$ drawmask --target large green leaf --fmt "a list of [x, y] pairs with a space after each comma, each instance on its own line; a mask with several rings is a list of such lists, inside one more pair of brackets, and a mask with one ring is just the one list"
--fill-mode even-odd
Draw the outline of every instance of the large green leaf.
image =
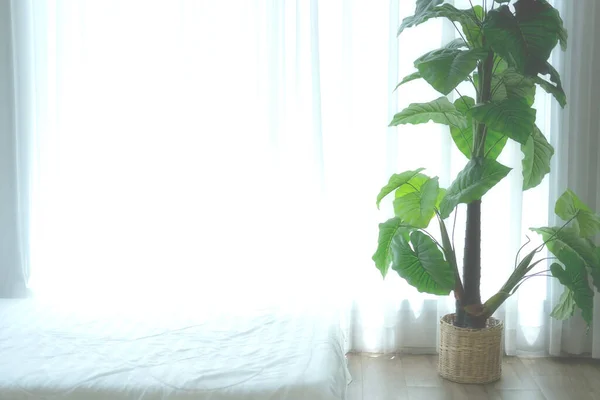
[[480, 199], [486, 193], [510, 172], [511, 168], [505, 166], [492, 159], [487, 158], [483, 159], [478, 158], [470, 160], [466, 167], [460, 172], [455, 180], [448, 189], [445, 196], [440, 205], [440, 213], [443, 218], [447, 218], [454, 209], [460, 203], [468, 203]]
[[[394, 207], [395, 215], [400, 218], [408, 224], [420, 228], [426, 228], [434, 215], [436, 203], [439, 191], [438, 177], [427, 179], [416, 191], [415, 189], [399, 197], [394, 200]], [[405, 187], [412, 188], [406, 184]]]
[[467, 124], [463, 129], [452, 125], [450, 128], [452, 138], [459, 150], [469, 159], [471, 158], [473, 142], [473, 133], [472, 118], [468, 112], [475, 104], [475, 100], [468, 96], [462, 96], [454, 102], [455, 108], [466, 118]]
[[418, 79], [422, 78], [420, 72], [418, 71], [407, 76], [396, 86], [394, 90], [396, 90], [402, 85], [408, 82]]
[[557, 44], [563, 28], [561, 20], [557, 10], [544, 1], [521, 0], [515, 3], [515, 14], [513, 14], [508, 6], [504, 5], [496, 9], [489, 11], [483, 26], [485, 38], [494, 51], [520, 72], [532, 76], [537, 75], [549, 57], [551, 52]]
[[402, 22], [397, 33], [399, 36], [405, 28], [416, 26], [425, 22], [430, 19], [434, 18], [445, 17], [452, 21], [459, 22], [462, 24], [473, 21], [474, 15], [471, 10], [462, 10], [456, 9], [452, 4], [445, 4], [439, 5], [445, 0], [417, 0], [417, 7], [414, 15], [406, 18]]
[[575, 308], [574, 292], [569, 289], [568, 287], [564, 287], [564, 290], [557, 304], [549, 316], [559, 320], [564, 320], [568, 319], [573, 316]]
[[532, 106], [534, 102], [536, 89], [534, 79], [530, 77], [527, 77], [519, 73], [512, 68], [509, 68], [502, 72], [493, 76], [491, 85], [494, 90], [492, 97], [492, 101], [496, 102], [504, 100], [508, 98], [519, 98], [525, 100], [528, 105]]
[[413, 228], [405, 224], [398, 218], [393, 218], [383, 223], [379, 224], [379, 231], [378, 246], [376, 251], [372, 258], [377, 268], [385, 279], [392, 261], [391, 243], [395, 236], [399, 235], [405, 238], [405, 240], [409, 240], [409, 234]]
[[557, 70], [553, 66], [546, 62], [547, 67], [547, 71], [550, 76], [551, 83], [545, 80], [538, 76], [534, 77], [534, 82], [536, 83], [549, 94], [553, 95], [563, 109], [567, 104], [566, 95], [562, 87], [562, 84], [560, 76]]
[[566, 251], [572, 252], [580, 258], [582, 262], [588, 266], [600, 267], [600, 260], [595, 252], [595, 247], [587, 240], [579, 236], [576, 230], [568, 228], [561, 229], [557, 227], [544, 227], [540, 228], [532, 228], [532, 230], [542, 235], [543, 239], [546, 241], [550, 240], [547, 244], [548, 249], [560, 260], [561, 254]]
[[399, 113], [396, 114], [390, 124], [390, 126], [395, 126], [403, 124], [419, 124], [426, 123], [430, 121], [437, 123], [465, 128], [467, 124], [466, 118], [450, 103], [446, 97], [441, 97], [433, 101], [426, 103], [413, 103]]
[[[468, 159], [471, 159], [471, 154], [473, 142], [473, 132], [472, 119], [468, 111], [475, 105], [475, 100], [467, 96], [463, 96], [454, 102], [456, 109], [464, 115], [467, 120], [467, 127], [463, 129], [452, 126], [451, 129], [451, 136], [457, 147]], [[485, 146], [484, 154], [487, 154], [486, 158], [496, 159], [501, 153], [507, 142], [508, 138], [507, 136], [492, 130], [488, 130]]]
[[490, 129], [502, 134], [506, 135], [510, 138], [522, 144], [526, 144], [533, 130], [536, 116], [536, 110], [530, 107], [525, 100], [517, 98], [509, 98], [498, 102], [493, 102], [480, 105], [471, 108], [470, 113], [473, 119], [486, 125]]
[[447, 295], [454, 288], [455, 280], [454, 273], [451, 267], [445, 260], [441, 251], [430, 237], [419, 231], [415, 231], [411, 234], [410, 241], [412, 248], [406, 238], [401, 236], [396, 235], [392, 242], [392, 268], [411, 285], [415, 287], [419, 292], [424, 292], [439, 295]]
[[537, 186], [541, 183], [545, 175], [550, 172], [550, 165], [551, 159], [554, 154], [554, 148], [548, 142], [537, 126], [535, 126], [532, 134], [529, 138], [526, 144], [521, 146], [524, 157], [522, 162], [523, 170], [523, 190], [527, 190]]
[[400, 185], [395, 191], [395, 199], [399, 198], [409, 193], [412, 193], [421, 189], [422, 185], [430, 179], [430, 177], [422, 173], [417, 173], [414, 177], [410, 179], [410, 184]]
[[573, 299], [575, 303], [582, 311], [582, 316], [589, 326], [591, 322], [593, 313], [593, 298], [594, 294], [589, 285], [588, 275], [584, 263], [576, 255], [569, 251], [564, 251], [561, 258], [565, 268], [556, 263], [552, 264], [550, 269], [553, 276], [557, 278], [562, 284], [573, 292]]
[[[557, 24], [556, 28], [560, 45], [561, 46], [561, 50], [566, 51], [568, 46], [567, 47], [568, 33], [564, 27], [564, 23], [558, 11], [555, 8], [551, 13], [556, 20]], [[541, 5], [547, 7], [552, 5], [546, 0], [536, 0], [543, 4]], [[531, 0], [522, 0], [521, 2], [527, 3], [531, 2]], [[521, 12], [520, 11], [517, 4], [515, 4], [516, 9], [517, 7], [517, 12]]]
[[471, 50], [465, 50], [449, 48], [442, 48], [428, 53], [422, 56], [415, 61], [415, 66], [419, 71], [424, 79], [435, 89], [445, 95], [447, 95], [451, 92], [473, 72], [477, 65], [478, 61], [488, 53], [479, 49]]
[[[431, 178], [424, 174], [419, 173], [410, 180], [410, 184], [403, 185], [396, 189], [395, 194], [395, 199], [397, 199], [411, 193], [420, 192], [423, 185], [428, 182]], [[442, 188], [439, 188], [435, 205], [436, 208], [439, 208], [441, 201], [445, 195], [446, 190]]]
[[541, 228], [532, 228], [532, 230], [542, 235], [544, 240], [548, 241], [547, 246], [551, 253], [555, 255], [562, 263], [568, 266], [570, 258], [564, 258], [573, 255], [577, 257], [583, 265], [590, 269], [593, 280], [594, 286], [600, 290], [600, 257], [594, 245], [588, 240], [579, 236], [576, 230], [567, 228], [563, 229], [555, 227], [545, 227]]
[[555, 213], [561, 218], [566, 221], [575, 218], [574, 221], [576, 229], [578, 230], [581, 237], [588, 238], [593, 237], [600, 232], [600, 215], [595, 213], [584, 203], [578, 198], [574, 192], [570, 190], [566, 190], [559, 198], [555, 205]]
[[377, 197], [377, 207], [379, 207], [381, 200], [390, 193], [409, 182], [419, 174], [425, 168], [418, 168], [420, 169], [406, 171], [399, 174], [394, 174], [391, 176], [387, 185], [383, 187]]
[[395, 199], [396, 199], [410, 193], [416, 192], [421, 190], [421, 188], [425, 183], [431, 179], [430, 177], [422, 173], [419, 173], [410, 180], [410, 184], [403, 185], [398, 187], [395, 192]]

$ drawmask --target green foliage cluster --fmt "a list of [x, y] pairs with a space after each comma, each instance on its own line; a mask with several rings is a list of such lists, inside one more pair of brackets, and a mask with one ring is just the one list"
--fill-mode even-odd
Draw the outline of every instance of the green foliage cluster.
[[[464, 290], [453, 247], [444, 220], [450, 216], [459, 204], [469, 204], [482, 199], [486, 193], [508, 175], [511, 169], [496, 160], [509, 140], [519, 143], [522, 151], [523, 191], [538, 186], [549, 172], [554, 149], [536, 124], [536, 111], [533, 106], [537, 88], [550, 93], [563, 108], [567, 103], [559, 74], [548, 61], [552, 51], [559, 45], [565, 51], [568, 36], [558, 11], [545, 0], [484, 0], [468, 9], [458, 9], [442, 0], [417, 0], [416, 14], [403, 20], [398, 33], [434, 18], [446, 18], [454, 24], [461, 36], [443, 47], [426, 53], [414, 62], [415, 71], [400, 82], [396, 89], [400, 90], [414, 80], [423, 79], [443, 96], [426, 103], [412, 104], [394, 116], [390, 125], [437, 123], [447, 125], [453, 142], [469, 161], [448, 188], [440, 188], [438, 177], [427, 176], [421, 168], [393, 175], [377, 197], [377, 207], [384, 198], [392, 193], [395, 217], [379, 225], [378, 247], [373, 257], [376, 266], [385, 278], [390, 268], [421, 292], [447, 296], [452, 290], [462, 308], [472, 316], [487, 318], [530, 277], [538, 275], [530, 271], [546, 258], [534, 260], [545, 247], [553, 254], [556, 261], [547, 272], [564, 284], [564, 293], [551, 315], [559, 319], [569, 318], [578, 307], [589, 325], [592, 317], [593, 295], [592, 285], [600, 290], [600, 248], [595, 245], [593, 239], [600, 231], [600, 216], [580, 201], [572, 191], [566, 191], [556, 203], [555, 212], [565, 222], [562, 226], [531, 228], [543, 237], [543, 243], [517, 262], [513, 273], [499, 291], [487, 301], [476, 304], [460, 303]], [[456, 89], [462, 82], [469, 82], [474, 86], [475, 98], [460, 95]], [[433, 218], [437, 220], [441, 234], [440, 242], [426, 230]], [[455, 91], [458, 95], [453, 104], [446, 96]]]

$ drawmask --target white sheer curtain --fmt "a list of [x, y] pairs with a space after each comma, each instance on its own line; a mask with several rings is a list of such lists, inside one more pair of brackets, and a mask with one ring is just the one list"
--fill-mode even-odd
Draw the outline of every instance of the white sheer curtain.
[[[434, 125], [387, 129], [391, 115], [410, 103], [432, 100], [440, 95], [418, 80], [392, 92], [399, 79], [413, 71], [412, 60], [454, 38], [454, 27], [442, 21], [431, 21], [396, 38], [398, 22], [414, 11], [414, 1], [312, 0], [197, 1], [193, 0], [2, 0], [10, 15], [12, 86], [5, 90], [15, 107], [7, 137], [18, 138], [9, 154], [17, 154], [10, 177], [17, 177], [18, 218], [11, 233], [23, 250], [19, 265], [27, 267], [22, 275], [37, 296], [113, 303], [201, 299], [201, 307], [243, 304], [251, 299], [277, 302], [288, 296], [343, 305], [348, 312], [348, 347], [361, 351], [435, 351], [439, 316], [453, 310], [453, 299], [422, 296], [392, 273], [383, 282], [371, 259], [377, 240], [377, 225], [391, 215], [390, 203], [376, 210], [374, 198], [391, 173], [424, 166], [446, 187], [467, 161], [453, 146], [446, 128]], [[572, 186], [569, 174], [546, 181], [536, 190], [521, 194], [519, 147], [511, 144], [500, 161], [515, 168], [508, 179], [492, 190], [484, 203], [483, 296], [493, 294], [512, 269], [515, 254], [530, 226], [545, 225], [552, 210], [548, 201], [562, 186]], [[498, 314], [505, 320], [507, 353], [543, 354], [568, 349], [560, 343], [581, 335], [557, 322], [549, 323], [549, 300], [556, 299], [555, 289], [542, 279], [530, 281]], [[563, 115], [544, 94], [537, 94], [538, 122], [556, 145], [565, 141], [563, 116], [572, 122], [591, 117], [590, 109], [574, 111], [573, 87], [584, 84], [573, 70], [567, 70], [572, 105]], [[464, 212], [457, 217], [456, 246], [462, 248]], [[578, 55], [580, 31], [571, 32], [572, 60]], [[555, 171], [580, 159], [557, 157]], [[574, 155], [591, 147], [565, 147], [560, 149]], [[572, 26], [578, 18], [594, 21], [584, 14], [566, 20]], [[468, 0], [455, 0], [457, 7], [467, 7]]]
[[[600, 70], [600, 31], [597, 26], [597, 22], [600, 17], [600, 4], [594, 0], [583, 0], [576, 3], [565, 0], [555, 0], [556, 5], [562, 13], [570, 35], [569, 43], [570, 47], [565, 55], [555, 55], [555, 63], [559, 68], [563, 77], [563, 83], [569, 99], [569, 104], [563, 113], [554, 113], [552, 139], [557, 149], [557, 153], [553, 168], [555, 172], [551, 177], [552, 187], [551, 199], [556, 199], [567, 186], [580, 195], [582, 199], [596, 210], [600, 210], [600, 118], [597, 105], [600, 101], [600, 82], [597, 75]], [[549, 351], [553, 355], [591, 353], [594, 358], [600, 358], [600, 296], [595, 295], [593, 327], [589, 332], [582, 318], [577, 317], [563, 323], [559, 321], [550, 321]], [[556, 282], [549, 281], [550, 302], [553, 307], [563, 290]]]
[[29, 283], [37, 294], [100, 298], [138, 296], [167, 298], [203, 295], [238, 302], [241, 298], [265, 296], [307, 285], [318, 286], [334, 273], [334, 266], [324, 268], [321, 248], [325, 242], [318, 229], [323, 193], [323, 157], [319, 90], [318, 13], [317, 2], [244, 1], [224, 2], [186, 0], [160, 1], [34, 0], [13, 2], [17, 40], [30, 46], [27, 53], [17, 46], [18, 65], [34, 64], [30, 71], [18, 70], [18, 74], [29, 74], [34, 84], [19, 91], [34, 120], [31, 173], [32, 201], [30, 230], [32, 275]]

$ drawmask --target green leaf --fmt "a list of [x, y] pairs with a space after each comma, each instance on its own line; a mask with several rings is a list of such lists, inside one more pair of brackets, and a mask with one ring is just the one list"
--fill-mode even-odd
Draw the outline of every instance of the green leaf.
[[533, 78], [535, 83], [536, 83], [549, 94], [553, 95], [563, 109], [567, 104], [566, 95], [562, 87], [561, 79], [559, 74], [553, 66], [546, 62], [548, 72], [550, 76], [551, 83], [545, 80], [538, 76]]
[[526, 144], [533, 130], [536, 116], [536, 110], [530, 107], [525, 100], [514, 98], [510, 98], [499, 102], [493, 102], [484, 104], [471, 108], [470, 113], [473, 119], [484, 124], [490, 129], [505, 135], [514, 140], [522, 144]]
[[494, 295], [487, 300], [483, 305], [483, 309], [480, 315], [484, 315], [487, 317], [491, 316], [512, 294], [508, 292], [500, 291]]
[[436, 209], [439, 209], [441, 202], [445, 196], [447, 191], [446, 189], [442, 188], [441, 187], [438, 191], [438, 193], [435, 206]]
[[505, 166], [492, 159], [484, 158], [486, 159], [476, 159], [470, 160], [466, 167], [459, 173], [456, 179], [448, 189], [446, 195], [442, 201], [440, 207], [440, 211], [442, 218], [446, 219], [459, 203], [469, 203], [479, 199], [508, 174], [512, 169]]
[[559, 198], [555, 205], [555, 214], [565, 221], [575, 218], [574, 222], [575, 226], [578, 231], [580, 236], [585, 238], [589, 238], [593, 237], [600, 232], [600, 215], [596, 214], [584, 203], [576, 196], [574, 192], [570, 190], [566, 190]]
[[574, 292], [567, 287], [565, 287], [563, 292], [557, 304], [549, 316], [559, 320], [564, 320], [568, 319], [573, 316], [575, 308]]
[[437, 123], [462, 127], [466, 127], [467, 122], [465, 117], [461, 113], [457, 111], [453, 104], [449, 102], [446, 97], [441, 97], [428, 103], [413, 103], [395, 116], [389, 126], [395, 126], [403, 124], [419, 124], [426, 123], [430, 121]]
[[[473, 144], [473, 132], [472, 119], [468, 111], [475, 105], [475, 100], [467, 96], [463, 96], [454, 102], [456, 109], [464, 115], [467, 120], [467, 127], [463, 129], [459, 129], [458, 127], [450, 127], [451, 135], [458, 149], [469, 159], [471, 159], [471, 148]], [[496, 159], [501, 153], [507, 142], [508, 138], [507, 136], [492, 130], [488, 130], [484, 153], [487, 154], [486, 158]]]
[[470, 10], [466, 10], [464, 11], [470, 14], [475, 17], [470, 19], [459, 21], [461, 25], [464, 35], [472, 48], [479, 48], [483, 47], [483, 30], [481, 24], [484, 14], [484, 10], [480, 5], [476, 5]]
[[[580, 260], [580, 262], [590, 269], [593, 279], [594, 286], [600, 290], [600, 257], [594, 245], [586, 239], [579, 236], [577, 231], [572, 229], [566, 228], [561, 230], [556, 227], [544, 227], [542, 228], [532, 228], [532, 230], [542, 235], [543, 239], [548, 242], [547, 246], [551, 253], [555, 255], [566, 266], [569, 262], [571, 253]], [[568, 258], [564, 258], [566, 254]]]
[[591, 322], [593, 313], [593, 298], [594, 294], [589, 285], [588, 276], [584, 263], [572, 252], [566, 251], [561, 256], [562, 261], [565, 266], [565, 270], [558, 263], [553, 263], [550, 268], [552, 275], [558, 279], [562, 284], [573, 292], [573, 300], [578, 307], [582, 310], [582, 316], [589, 326]]
[[421, 173], [419, 173], [410, 180], [410, 184], [406, 184], [401, 186], [396, 189], [395, 194], [395, 199], [396, 199], [410, 193], [413, 193], [421, 190], [421, 188], [427, 181], [431, 179], [430, 177]]
[[[421, 191], [424, 184], [430, 180], [431, 178], [424, 174], [420, 173], [413, 177], [410, 181], [410, 185], [408, 184], [400, 186], [395, 192], [395, 200], [408, 194]], [[446, 189], [439, 187], [435, 204], [435, 208], [439, 209], [441, 201], [445, 195]]]
[[508, 3], [512, 0], [493, 0], [497, 3], [501, 3], [500, 4], [504, 3]]
[[545, 175], [550, 172], [550, 165], [551, 159], [554, 154], [554, 148], [549, 144], [544, 136], [537, 126], [535, 126], [532, 134], [529, 138], [526, 144], [521, 146], [524, 157], [522, 161], [523, 171], [523, 190], [527, 190], [537, 186], [541, 183]]
[[[401, 196], [396, 198], [394, 202], [394, 207], [395, 215], [410, 225], [419, 228], [426, 228], [434, 215], [436, 203], [439, 191], [438, 177], [428, 179], [423, 183], [418, 190], [414, 190]], [[407, 185], [404, 187], [411, 187]]]
[[420, 72], [418, 71], [407, 76], [395, 87], [394, 91], [396, 90], [402, 85], [408, 82], [418, 79], [422, 78]]
[[562, 51], [566, 51], [568, 47], [568, 32], [564, 27], [564, 23], [558, 12], [557, 11], [557, 16], [559, 23], [558, 32], [560, 45]]
[[445, 256], [445, 258], [454, 273], [455, 278], [455, 294], [458, 296], [459, 291], [456, 290], [462, 286], [460, 279], [460, 275], [456, 259], [456, 255], [450, 238], [443, 219], [438, 218], [440, 233], [442, 240], [442, 250]]
[[450, 128], [452, 138], [459, 150], [469, 159], [471, 158], [473, 139], [473, 132], [472, 119], [468, 112], [475, 104], [475, 100], [468, 96], [462, 96], [454, 102], [455, 107], [465, 118], [467, 122], [466, 126], [463, 129], [452, 125]]
[[[556, 32], [557, 32], [561, 50], [566, 51], [568, 46], [567, 42], [568, 40], [568, 32], [564, 27], [564, 23], [559, 13], [555, 8], [551, 12], [551, 16], [555, 18], [557, 23], [556, 28]], [[538, 0], [538, 2], [542, 4], [542, 6], [547, 8], [552, 6], [550, 4], [547, 0]], [[514, 7], [519, 7], [516, 3]], [[523, 1], [527, 4], [528, 0]]]
[[424, 292], [439, 295], [447, 295], [454, 288], [455, 280], [454, 273], [451, 267], [445, 260], [441, 251], [430, 237], [419, 231], [415, 231], [411, 234], [410, 241], [412, 248], [406, 238], [398, 235], [393, 239], [392, 246], [392, 268], [411, 285], [415, 287], [419, 292]]
[[378, 246], [376, 251], [372, 258], [377, 268], [381, 273], [384, 279], [387, 274], [390, 265], [392, 261], [392, 256], [391, 247], [392, 241], [398, 234], [406, 239], [404, 240], [409, 240], [409, 234], [413, 228], [405, 224], [398, 218], [393, 218], [383, 223], [379, 224], [379, 231]]
[[532, 106], [534, 102], [536, 89], [534, 79], [530, 77], [527, 77], [519, 73], [512, 68], [509, 68], [504, 71], [496, 75], [492, 79], [492, 88], [498, 88], [493, 92], [492, 101], [496, 102], [504, 100], [508, 98], [524, 99], [528, 105]]
[[[592, 277], [592, 279], [593, 283], [596, 288], [596, 289], [600, 291], [600, 265], [590, 265], [588, 264], [589, 271]], [[600, 260], [600, 247], [596, 247], [594, 252], [596, 257], [596, 260]]]
[[419, 169], [406, 171], [399, 174], [395, 174], [391, 176], [387, 185], [383, 187], [377, 197], [377, 207], [379, 208], [380, 203], [382, 199], [390, 193], [409, 182], [422, 171], [425, 169], [420, 167]]
[[592, 211], [589, 206], [588, 206], [580, 200], [572, 190], [568, 189], [558, 198], [555, 204], [555, 213], [561, 218], [566, 221], [576, 216], [578, 212], [582, 210], [590, 212]]
[[495, 74], [501, 74], [509, 68], [508, 64], [505, 60], [500, 57], [496, 55], [494, 57], [494, 70]]
[[399, 36], [405, 28], [416, 26], [421, 24], [432, 18], [444, 17], [455, 22], [466, 23], [473, 20], [473, 13], [469, 10], [462, 10], [456, 9], [452, 4], [444, 4], [440, 5], [444, 0], [417, 0], [417, 7], [414, 15], [406, 18], [402, 22], [397, 33]]
[[447, 48], [442, 48], [425, 54], [415, 61], [415, 66], [420, 72], [422, 77], [435, 89], [445, 95], [447, 95], [451, 92], [473, 72], [477, 65], [478, 61], [488, 53], [479, 49], [473, 50], [466, 50]]
[[445, 46], [444, 44], [444, 48], [453, 49], [467, 48], [469, 46], [468, 45], [462, 38], [458, 38], [448, 42]]
[[560, 256], [566, 251], [572, 252], [585, 264], [590, 267], [600, 267], [600, 260], [593, 245], [584, 238], [581, 238], [575, 230], [567, 228], [562, 229], [555, 227], [544, 227], [540, 228], [532, 228], [532, 230], [542, 235], [543, 239], [546, 241], [552, 238], [547, 244], [548, 249], [561, 261]]
[[461, 113], [468, 119], [469, 123], [467, 124], [469, 128], [472, 128], [472, 123], [470, 123], [471, 119], [470, 120], [470, 115], [468, 115], [469, 110], [473, 107], [475, 106], [475, 100], [472, 98], [468, 96], [460, 96], [454, 103], [455, 106], [457, 110]]
[[549, 57], [551, 52], [557, 44], [564, 30], [558, 11], [544, 1], [521, 0], [515, 3], [515, 15], [506, 4], [489, 12], [483, 25], [484, 36], [492, 49], [518, 71], [527, 75], [534, 76], [542, 69], [545, 62]]
[[508, 140], [508, 136], [492, 130], [488, 129], [485, 143], [484, 150], [485, 157], [495, 160], [502, 152]]

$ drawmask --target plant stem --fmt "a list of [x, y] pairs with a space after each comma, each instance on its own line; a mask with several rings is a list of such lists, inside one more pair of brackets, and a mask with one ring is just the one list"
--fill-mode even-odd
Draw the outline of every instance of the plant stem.
[[472, 10], [474, 10], [474, 6], [472, 2], [472, 0], [469, 0], [470, 5]]
[[[464, 292], [463, 307], [469, 305], [481, 305], [480, 285], [481, 275], [481, 248], [480, 244], [481, 236], [481, 200], [477, 200], [467, 204], [467, 215], [464, 256], [463, 263], [463, 278]], [[466, 327], [478, 328], [485, 326], [485, 321], [481, 321], [469, 315], [465, 315], [464, 322]]]
[[465, 105], [468, 111], [469, 109], [470, 111], [470, 107], [471, 108], [462, 95], [458, 90], [456, 87], [455, 89], [454, 89], [461, 99]]
[[457, 26], [455, 22], [453, 21], [451, 21], [456, 30], [461, 38], [462, 38], [465, 43], [468, 43], [467, 39], [465, 38], [460, 30]]
[[515, 257], [515, 268], [516, 270], [519, 261], [518, 260], [519, 256], [521, 252], [531, 241], [531, 239], [526, 235], [527, 240], [519, 249]]
[[454, 214], [453, 222], [452, 235], [451, 240], [452, 248], [455, 248], [455, 239], [454, 241], [455, 235], [456, 225], [457, 219], [458, 209], [455, 209]]

